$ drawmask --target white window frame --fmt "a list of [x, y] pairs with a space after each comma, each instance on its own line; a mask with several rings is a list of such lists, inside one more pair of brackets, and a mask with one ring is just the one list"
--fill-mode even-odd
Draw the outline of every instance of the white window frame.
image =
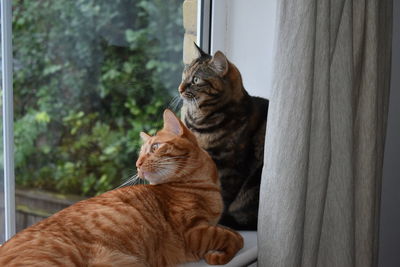
[[4, 210], [5, 240], [7, 240], [15, 234], [15, 185], [14, 162], [14, 143], [13, 120], [13, 67], [12, 44], [12, 0], [1, 0], [1, 36], [2, 74], [2, 88], [3, 92], [2, 96], [3, 112], [3, 136], [4, 180]]
[[210, 53], [211, 30], [212, 14], [212, 5], [214, 1], [210, 0], [198, 0], [197, 5], [197, 43], [204, 52]]
[[218, 50], [225, 51], [225, 44], [227, 16], [226, 9], [227, 11], [227, 0], [198, 0], [197, 5], [197, 33], [199, 33], [197, 36], [197, 43], [202, 49], [204, 51], [210, 54], [212, 54]]
[[212, 54], [219, 50], [226, 51], [227, 47], [226, 45], [227, 29], [228, 29], [227, 20], [228, 0], [219, 0], [217, 1], [212, 1], [211, 8], [211, 20], [210, 41], [210, 53]]
[[[275, 39], [275, 35], [276, 6], [279, 0], [273, 0], [267, 1], [261, 0], [257, 0], [250, 5], [241, 0], [212, 0], [211, 6], [210, 54], [213, 54], [220, 49], [239, 69], [243, 78], [244, 86], [250, 95], [271, 99], [272, 76], [273, 66], [273, 48]], [[255, 15], [251, 17], [253, 11]]]

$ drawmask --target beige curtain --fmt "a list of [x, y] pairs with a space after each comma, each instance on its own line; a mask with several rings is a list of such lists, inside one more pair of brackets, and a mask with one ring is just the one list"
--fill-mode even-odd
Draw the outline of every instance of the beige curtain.
[[379, 206], [384, 142], [386, 126], [390, 73], [392, 0], [280, 0], [278, 4], [278, 13], [275, 67], [273, 89], [269, 110], [265, 150], [265, 163], [261, 188], [258, 239], [259, 253], [257, 266], [290, 267], [294, 266], [346, 267], [350, 266], [365, 267], [377, 265]]

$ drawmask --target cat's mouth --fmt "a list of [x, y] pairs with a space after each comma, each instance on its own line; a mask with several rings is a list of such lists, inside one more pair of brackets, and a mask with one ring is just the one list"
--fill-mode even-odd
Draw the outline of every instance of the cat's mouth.
[[165, 179], [164, 177], [160, 177], [158, 173], [156, 172], [150, 172], [144, 171], [138, 168], [137, 170], [138, 172], [138, 176], [142, 179], [143, 179], [147, 181], [151, 184], [158, 184], [163, 183]]
[[142, 170], [139, 168], [137, 168], [138, 176], [142, 179], [146, 179], [146, 173], [147, 175], [148, 177], [148, 172], [146, 172]]
[[194, 94], [190, 92], [186, 91], [182, 93], [181, 92], [181, 96], [185, 99], [186, 99], [190, 100], [195, 99], [195, 94]]
[[156, 176], [156, 173], [152, 172], [144, 171], [143, 170], [138, 168], [138, 170], [137, 168], [139, 178], [144, 179], [149, 181], [154, 177], [152, 176]]

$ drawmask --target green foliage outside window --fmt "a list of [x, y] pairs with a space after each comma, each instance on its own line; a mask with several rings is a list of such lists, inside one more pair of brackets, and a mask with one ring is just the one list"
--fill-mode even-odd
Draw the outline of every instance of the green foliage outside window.
[[174, 95], [180, 79], [183, 33], [181, 9], [182, 0], [82, 0], [66, 1], [44, 0], [13, 0], [14, 93], [15, 149], [16, 185], [45, 189], [63, 193], [70, 193], [91, 196], [114, 188], [135, 172], [135, 162], [140, 144], [139, 131], [153, 132], [161, 127], [161, 113]]

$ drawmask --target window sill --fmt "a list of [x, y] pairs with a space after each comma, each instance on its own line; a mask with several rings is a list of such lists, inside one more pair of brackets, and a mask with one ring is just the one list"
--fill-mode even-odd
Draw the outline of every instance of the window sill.
[[[257, 231], [238, 231], [243, 236], [244, 240], [244, 246], [237, 254], [228, 264], [224, 265], [219, 265], [222, 266], [233, 267], [244, 266], [248, 266], [253, 263], [257, 260]], [[204, 260], [200, 260], [202, 261], [189, 263], [181, 265], [179, 267], [199, 267], [216, 266], [214, 265], [208, 265]]]

